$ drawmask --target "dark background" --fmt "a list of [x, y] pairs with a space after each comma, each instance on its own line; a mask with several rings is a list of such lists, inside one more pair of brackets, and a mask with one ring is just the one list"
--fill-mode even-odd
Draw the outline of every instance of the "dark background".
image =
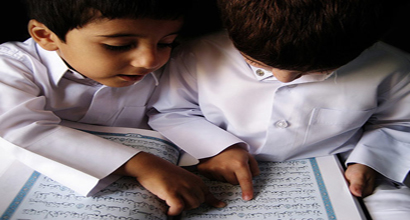
[[[20, 0], [14, 0], [10, 1], [3, 1], [2, 6], [0, 6], [0, 43], [8, 41], [23, 41], [29, 37], [27, 30], [28, 17], [24, 6]], [[192, 10], [198, 19], [193, 19], [191, 24], [188, 22], [191, 28], [190, 30], [193, 36], [197, 36], [203, 34], [211, 32], [219, 28], [219, 20], [215, 5], [215, 0], [193, 0], [197, 8]], [[406, 7], [403, 7], [402, 10], [397, 12], [398, 16], [390, 32], [385, 36], [384, 41], [410, 53], [410, 0]]]

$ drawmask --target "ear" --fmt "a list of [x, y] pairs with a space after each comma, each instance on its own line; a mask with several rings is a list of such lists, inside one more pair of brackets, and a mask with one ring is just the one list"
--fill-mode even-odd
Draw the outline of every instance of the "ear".
[[58, 44], [60, 40], [55, 34], [42, 23], [34, 19], [33, 19], [29, 21], [28, 28], [29, 33], [34, 40], [45, 50], [54, 51], [59, 49]]

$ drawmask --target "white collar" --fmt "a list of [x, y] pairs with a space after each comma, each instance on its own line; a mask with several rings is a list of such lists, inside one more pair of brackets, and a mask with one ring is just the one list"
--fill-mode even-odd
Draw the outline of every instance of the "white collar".
[[37, 50], [40, 57], [41, 61], [46, 68], [51, 79], [55, 86], [57, 86], [59, 82], [63, 77], [66, 72], [70, 70], [63, 60], [61, 58], [57, 53], [56, 51], [49, 51], [44, 49], [36, 43]]
[[[324, 81], [325, 80], [334, 74], [334, 72], [332, 72], [328, 74], [310, 74], [304, 75], [297, 79], [291, 82], [287, 83], [282, 83], [286, 85], [287, 85], [304, 83]], [[272, 72], [261, 68], [258, 68], [248, 64], [252, 71], [256, 79], [260, 81], [278, 81], [278, 79], [274, 76]]]

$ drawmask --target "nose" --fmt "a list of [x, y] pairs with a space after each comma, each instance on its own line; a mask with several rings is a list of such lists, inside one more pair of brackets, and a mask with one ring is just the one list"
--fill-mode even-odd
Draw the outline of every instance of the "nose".
[[286, 83], [291, 82], [298, 78], [302, 76], [302, 73], [300, 72], [291, 71], [285, 70], [276, 69], [272, 70], [273, 75], [280, 81]]
[[157, 52], [156, 48], [142, 48], [132, 54], [131, 61], [131, 65], [138, 68], [143, 68], [152, 70], [157, 69], [161, 66], [161, 63], [160, 58]]

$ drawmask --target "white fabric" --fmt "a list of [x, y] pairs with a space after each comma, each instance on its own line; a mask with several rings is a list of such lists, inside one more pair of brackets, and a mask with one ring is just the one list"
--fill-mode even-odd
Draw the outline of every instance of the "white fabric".
[[[289, 83], [280, 83], [268, 72], [261, 73], [258, 68], [250, 67], [232, 44], [226, 34], [222, 33], [206, 37], [190, 44], [176, 52], [169, 63], [153, 100], [154, 110], [150, 111], [150, 125], [190, 154], [198, 158], [206, 158], [217, 154], [233, 144], [242, 143], [257, 159], [279, 161], [341, 153], [352, 151], [346, 163], [360, 163], [368, 165], [395, 181], [402, 182], [410, 169], [410, 56], [402, 51], [380, 42], [363, 52], [359, 57], [329, 75], [307, 75]], [[393, 199], [386, 200], [386, 205], [394, 204]], [[410, 195], [403, 199], [410, 205]], [[405, 212], [409, 217], [410, 210], [407, 205]], [[408, 195], [408, 188], [402, 189]]]
[[[19, 159], [28, 166], [83, 194], [89, 194], [95, 187], [100, 188], [104, 186], [96, 185], [139, 151], [77, 130], [59, 125], [62, 120], [76, 121], [82, 123], [108, 126], [149, 128], [145, 114], [147, 102], [158, 83], [157, 78], [153, 73], [148, 75], [141, 81], [129, 87], [113, 88], [102, 85], [85, 77], [68, 68], [64, 61], [54, 52], [46, 51], [36, 44], [31, 38], [23, 43], [5, 43], [0, 46], [0, 135], [3, 139], [2, 144]], [[12, 143], [7, 145], [4, 139]]]
[[405, 186], [395, 186], [388, 182], [382, 182], [373, 194], [363, 199], [367, 210], [373, 220], [405, 220], [410, 219], [410, 189]]

